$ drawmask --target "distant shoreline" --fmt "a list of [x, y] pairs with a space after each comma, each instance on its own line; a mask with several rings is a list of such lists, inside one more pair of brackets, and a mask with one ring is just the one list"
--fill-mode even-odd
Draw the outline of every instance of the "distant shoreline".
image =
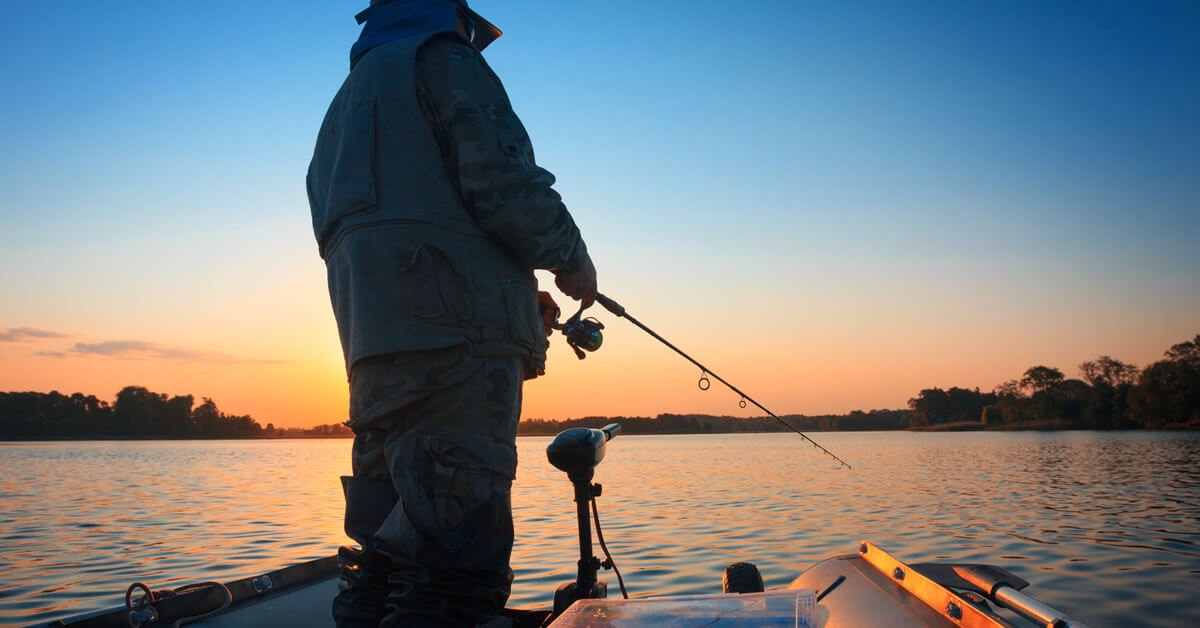
[[[1103, 433], [1120, 432], [1155, 432], [1200, 431], [1200, 425], [1169, 425], [1157, 430], [1136, 429], [1112, 430], [1103, 430], [1085, 427], [1064, 425], [1055, 421], [1043, 421], [1035, 424], [1020, 426], [989, 427], [979, 423], [967, 422], [899, 429], [849, 430], [832, 430], [812, 429], [800, 430], [806, 433], [834, 434], [838, 433], [891, 432], [925, 433], [936, 432], [1055, 432], [1062, 431]], [[269, 435], [226, 437], [199, 437], [133, 436], [104, 436], [18, 439], [0, 441], [0, 446], [27, 443], [52, 442], [125, 442], [170, 441], [178, 442], [195, 441], [251, 441], [274, 440], [328, 440], [353, 438], [353, 433], [330, 435]], [[742, 430], [721, 431], [643, 431], [623, 434], [624, 436], [703, 435], [721, 436], [743, 434], [788, 434], [787, 430], [762, 431]], [[518, 433], [517, 437], [554, 437], [558, 432], [535, 431]]]
[[[956, 387], [923, 389], [907, 402], [907, 409], [854, 410], [846, 414], [776, 416], [760, 406], [770, 416], [748, 417], [661, 413], [655, 416], [589, 416], [556, 420], [529, 418], [518, 422], [517, 435], [553, 435], [568, 428], [598, 428], [617, 421], [626, 435], [893, 431], [936, 432], [954, 431], [1167, 430], [1200, 430], [1200, 334], [1191, 340], [1175, 344], [1164, 352], [1164, 358], [1141, 369], [1106, 355], [1078, 365], [1083, 379], [1068, 379], [1060, 369], [1043, 365], [1032, 366], [1019, 378], [999, 384], [992, 392]], [[220, 411], [213, 400], [202, 396], [199, 405], [192, 395], [167, 395], [139, 386], [124, 386], [112, 403], [83, 393], [0, 392], [0, 440], [25, 441], [257, 439], [353, 437], [351, 430], [339, 421], [307, 428], [277, 428], [270, 422], [264, 426], [249, 415], [231, 415]]]

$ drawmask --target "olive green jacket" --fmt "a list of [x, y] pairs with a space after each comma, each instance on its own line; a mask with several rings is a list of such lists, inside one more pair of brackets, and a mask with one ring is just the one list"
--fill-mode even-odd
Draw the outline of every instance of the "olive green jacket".
[[326, 267], [330, 294], [348, 371], [357, 360], [374, 355], [470, 344], [480, 353], [524, 355], [529, 377], [544, 369], [546, 342], [538, 309], [534, 269], [574, 271], [587, 259], [586, 247], [572, 218], [552, 186], [555, 177], [535, 164], [532, 146], [499, 81], [478, 53], [456, 35], [441, 34], [400, 40], [375, 47], [358, 60], [332, 102], [320, 130], [306, 181], [314, 231]]

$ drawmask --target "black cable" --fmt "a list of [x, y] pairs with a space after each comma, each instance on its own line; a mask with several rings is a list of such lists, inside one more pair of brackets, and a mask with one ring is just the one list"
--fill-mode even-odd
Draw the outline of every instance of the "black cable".
[[591, 499], [591, 503], [593, 518], [595, 524], [597, 537], [600, 545], [606, 557], [608, 564], [612, 569], [616, 575], [620, 589], [624, 599], [629, 598], [621, 575], [605, 543], [601, 528], [596, 500], [594, 494]]
[[[655, 332], [627, 313], [624, 307], [602, 294], [597, 293], [596, 300], [609, 311], [618, 317], [625, 318], [638, 327], [701, 369], [704, 375], [710, 375], [779, 422], [846, 467], [852, 469], [851, 465], [819, 444], [804, 433], [768, 409], [748, 395], [697, 361]], [[701, 389], [706, 389], [703, 385]]]

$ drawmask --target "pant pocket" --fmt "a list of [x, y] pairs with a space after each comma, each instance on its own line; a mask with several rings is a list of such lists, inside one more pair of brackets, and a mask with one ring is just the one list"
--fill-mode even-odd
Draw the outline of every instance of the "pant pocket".
[[503, 517], [512, 518], [508, 507], [516, 466], [515, 446], [476, 436], [425, 432], [415, 436], [413, 456], [402, 463], [409, 464], [409, 478], [400, 489], [403, 512], [408, 524], [428, 542], [446, 550], [455, 551], [487, 538], [499, 526], [504, 527]]

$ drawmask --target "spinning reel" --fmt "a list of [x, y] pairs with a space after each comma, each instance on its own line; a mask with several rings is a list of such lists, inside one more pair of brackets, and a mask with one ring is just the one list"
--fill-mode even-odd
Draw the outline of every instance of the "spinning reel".
[[600, 331], [604, 329], [604, 324], [592, 317], [582, 318], [583, 311], [587, 308], [583, 305], [578, 312], [562, 324], [554, 323], [551, 328], [560, 330], [567, 340], [567, 344], [571, 347], [578, 359], [585, 359], [586, 355], [584, 351], [593, 352], [599, 349], [603, 342], [603, 335]]

